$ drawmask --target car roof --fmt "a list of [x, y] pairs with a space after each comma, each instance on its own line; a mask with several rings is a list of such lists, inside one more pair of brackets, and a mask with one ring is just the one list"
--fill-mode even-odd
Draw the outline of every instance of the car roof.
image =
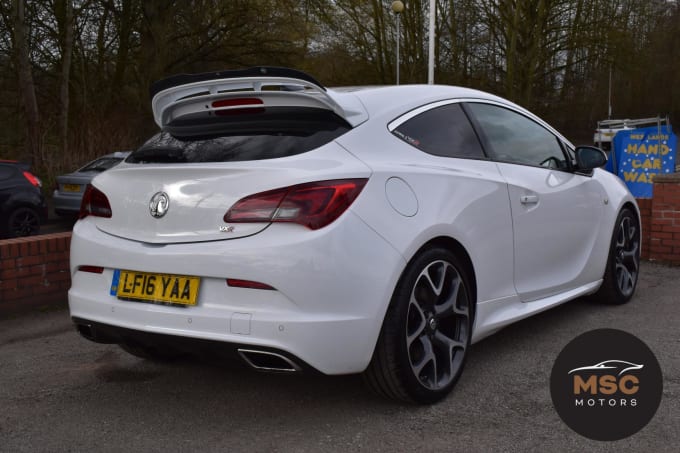
[[[457, 86], [439, 85], [415, 84], [411, 85], [359, 86], [333, 88], [328, 90], [329, 94], [342, 107], [354, 105], [358, 100], [366, 111], [369, 119], [375, 119], [387, 123], [408, 112], [422, 106], [440, 101], [455, 100], [481, 100], [488, 101], [502, 105], [523, 113], [543, 125], [568, 144], [573, 146], [564, 136], [539, 117], [526, 109], [504, 98], [479, 90]], [[353, 98], [347, 103], [349, 97]]]
[[337, 99], [338, 103], [344, 106], [344, 97], [353, 96], [359, 99], [370, 117], [381, 116], [393, 111], [400, 111], [405, 112], [424, 105], [442, 100], [459, 99], [482, 99], [501, 103], [523, 110], [518, 106], [500, 97], [478, 90], [458, 86], [414, 84], [409, 85], [363, 86], [340, 87], [329, 89], [333, 97]]
[[17, 167], [24, 171], [30, 171], [30, 167], [31, 167], [30, 163], [25, 162], [21, 162], [13, 160], [0, 160], [0, 164], [9, 165], [7, 166]]

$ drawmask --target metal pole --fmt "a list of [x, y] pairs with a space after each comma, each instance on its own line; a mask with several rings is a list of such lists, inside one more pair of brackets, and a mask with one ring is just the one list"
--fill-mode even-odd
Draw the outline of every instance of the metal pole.
[[399, 85], [400, 83], [400, 15], [398, 12], [396, 15], [397, 26], [396, 47], [396, 84]]
[[434, 51], [435, 45], [434, 41], [435, 37], [434, 35], [435, 25], [436, 8], [436, 4], [435, 0], [430, 0], [429, 13], [429, 38], [428, 71], [428, 84], [434, 84]]
[[608, 105], [608, 119], [611, 119], [612, 111], [611, 97], [612, 89], [612, 68], [610, 65], [609, 76], [609, 84]]
[[404, 11], [404, 6], [403, 2], [399, 0], [392, 1], [391, 8], [396, 16], [396, 64], [396, 84], [399, 85], [400, 83], [400, 13]]

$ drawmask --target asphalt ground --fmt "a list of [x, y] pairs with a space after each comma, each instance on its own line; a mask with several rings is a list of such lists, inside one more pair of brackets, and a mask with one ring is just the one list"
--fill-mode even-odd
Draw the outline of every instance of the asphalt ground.
[[[598, 305], [580, 299], [515, 324], [473, 346], [464, 374], [450, 396], [434, 406], [415, 406], [386, 401], [369, 392], [359, 376], [290, 376], [263, 374], [207, 359], [158, 364], [134, 358], [113, 345], [99, 345], [82, 339], [74, 331], [66, 309], [34, 312], [0, 321], [0, 452], [158, 452], [195, 451], [316, 452], [327, 451], [454, 452], [597, 451], [620, 452], [677, 452], [680, 441], [680, 269], [643, 262], [637, 294], [629, 304], [617, 307]], [[555, 411], [550, 398], [549, 377], [556, 356], [571, 339], [586, 331], [604, 327], [625, 330], [642, 339], [656, 355], [664, 375], [663, 399], [655, 416], [639, 433], [614, 443], [588, 440], [566, 427]]]

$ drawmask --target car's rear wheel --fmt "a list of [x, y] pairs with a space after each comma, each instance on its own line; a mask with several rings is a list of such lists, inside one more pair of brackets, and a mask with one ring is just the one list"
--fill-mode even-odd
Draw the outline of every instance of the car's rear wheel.
[[40, 216], [35, 210], [29, 207], [19, 207], [10, 213], [5, 227], [9, 237], [22, 237], [37, 234], [40, 228]]
[[640, 230], [637, 218], [629, 208], [625, 208], [619, 213], [611, 242], [609, 254], [602, 285], [592, 298], [596, 301], [611, 304], [624, 304], [632, 298], [638, 281], [640, 257]]
[[471, 338], [473, 305], [467, 270], [454, 253], [442, 248], [430, 248], [418, 255], [408, 266], [401, 278], [394, 293], [370, 364], [365, 373], [365, 379], [371, 388], [385, 397], [424, 404], [435, 402], [445, 397], [454, 386], [462, 372]]

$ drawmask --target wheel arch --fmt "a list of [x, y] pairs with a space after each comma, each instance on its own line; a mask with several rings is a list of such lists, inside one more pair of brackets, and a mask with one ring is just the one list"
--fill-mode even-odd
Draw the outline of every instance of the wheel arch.
[[[469, 254], [464, 246], [457, 240], [449, 236], [437, 236], [424, 243], [413, 255], [409, 260], [409, 264], [425, 249], [433, 247], [440, 247], [449, 250], [458, 256], [466, 267], [469, 276], [471, 289], [470, 287], [472, 303], [472, 325], [474, 325], [477, 301], [477, 282], [474, 264]], [[409, 266], [407, 265], [405, 269]]]

